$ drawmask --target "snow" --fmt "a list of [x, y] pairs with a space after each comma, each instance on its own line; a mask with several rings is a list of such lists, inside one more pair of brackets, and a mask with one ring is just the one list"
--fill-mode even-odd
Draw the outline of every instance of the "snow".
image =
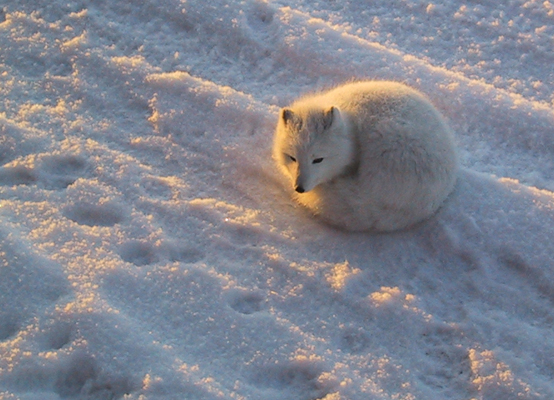
[[[554, 46], [554, 3], [548, 1], [460, 2], [386, 1], [227, 0], [66, 1], [22, 0], [4, 5], [0, 17], [0, 399], [240, 399], [290, 400], [424, 399], [554, 399], [554, 245]], [[359, 78], [400, 80], [426, 93], [454, 127], [464, 167], [454, 193], [436, 216], [409, 231], [386, 234], [340, 232], [320, 223], [290, 201], [290, 188], [271, 161], [271, 142], [278, 109], [300, 94]]]

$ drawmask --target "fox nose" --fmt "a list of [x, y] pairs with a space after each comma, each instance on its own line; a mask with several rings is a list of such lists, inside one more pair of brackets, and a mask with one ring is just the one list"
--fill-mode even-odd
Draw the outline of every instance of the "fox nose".
[[305, 192], [305, 188], [304, 190], [303, 186], [299, 185], [295, 187], [296, 192], [300, 193], [304, 193]]

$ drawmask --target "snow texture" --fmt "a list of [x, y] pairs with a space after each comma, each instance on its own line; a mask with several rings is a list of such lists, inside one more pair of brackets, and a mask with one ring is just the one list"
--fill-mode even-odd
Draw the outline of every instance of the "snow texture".
[[[434, 3], [417, 0], [336, 1], [328, 0], [147, 0], [143, 1], [19, 0], [0, 4], [0, 400], [114, 399], [415, 400], [554, 399], [554, 69], [554, 3], [548, 0]], [[425, 93], [448, 119], [454, 129], [464, 166], [454, 193], [436, 216], [408, 231], [390, 234], [346, 233], [321, 224], [290, 200], [290, 188], [271, 161], [271, 140], [279, 108], [300, 95], [355, 79], [388, 79], [404, 82]]]

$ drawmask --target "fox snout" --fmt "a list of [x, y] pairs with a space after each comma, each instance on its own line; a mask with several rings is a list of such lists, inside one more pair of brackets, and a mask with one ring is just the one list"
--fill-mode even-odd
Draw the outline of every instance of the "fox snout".
[[295, 180], [293, 185], [294, 189], [297, 193], [304, 193], [309, 191], [312, 189], [311, 184], [306, 178], [305, 176], [300, 173], [299, 173]]
[[304, 176], [300, 167], [299, 165], [296, 171], [296, 176], [293, 180], [293, 184], [294, 190], [298, 193], [302, 193], [306, 192], [306, 188]]
[[312, 169], [310, 164], [305, 164], [301, 163], [297, 163], [296, 170], [292, 173], [293, 186], [294, 190], [298, 193], [305, 193], [311, 191], [314, 187], [318, 185], [321, 180], [321, 178], [316, 170]]
[[322, 171], [320, 166], [318, 165], [314, 168], [312, 165], [314, 161], [307, 162], [303, 162], [300, 160], [289, 166], [289, 172], [292, 179], [292, 186], [297, 193], [305, 193], [310, 191], [320, 183], [322, 179], [321, 173]]

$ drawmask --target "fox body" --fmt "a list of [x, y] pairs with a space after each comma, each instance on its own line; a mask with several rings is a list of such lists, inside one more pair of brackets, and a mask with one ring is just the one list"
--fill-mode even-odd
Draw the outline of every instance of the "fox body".
[[427, 218], [437, 211], [455, 185], [458, 167], [458, 159], [452, 132], [441, 115], [425, 96], [410, 87], [396, 82], [382, 81], [367, 81], [346, 84], [325, 92], [304, 97], [281, 110], [274, 138], [273, 155], [281, 171], [291, 179], [296, 200], [328, 223], [344, 229], [356, 231], [370, 230], [379, 231], [392, 231], [408, 227]]

